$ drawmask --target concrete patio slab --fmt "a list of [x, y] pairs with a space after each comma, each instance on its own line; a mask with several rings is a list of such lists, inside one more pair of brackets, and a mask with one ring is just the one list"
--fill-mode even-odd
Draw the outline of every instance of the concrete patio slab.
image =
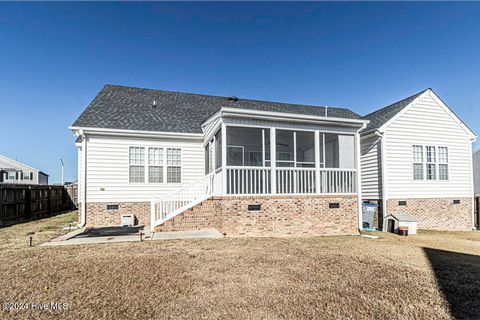
[[[141, 237], [137, 234], [124, 235], [116, 236], [97, 236], [83, 237], [75, 230], [75, 235], [71, 236], [65, 235], [63, 240], [59, 240], [60, 237], [39, 245], [42, 246], [54, 246], [77, 245], [111, 243], [128, 242], [139, 242]], [[143, 237], [144, 241], [159, 240], [171, 240], [192, 239], [215, 238], [224, 238], [223, 234], [216, 230], [199, 230], [197, 231], [186, 231], [164, 232], [154, 233], [153, 238], [150, 236]]]

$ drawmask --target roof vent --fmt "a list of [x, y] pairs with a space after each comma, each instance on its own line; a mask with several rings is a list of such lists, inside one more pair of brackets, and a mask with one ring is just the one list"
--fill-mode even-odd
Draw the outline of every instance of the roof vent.
[[236, 102], [240, 99], [236, 98], [238, 97], [232, 96], [227, 98], [229, 99], [228, 100], [231, 102]]
[[153, 100], [153, 102], [152, 107], [155, 108], [157, 107], [157, 103], [156, 100]]

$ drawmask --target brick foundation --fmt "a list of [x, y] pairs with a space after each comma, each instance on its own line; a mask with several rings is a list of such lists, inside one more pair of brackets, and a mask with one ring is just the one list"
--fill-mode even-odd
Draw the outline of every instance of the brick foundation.
[[[356, 196], [322, 196], [310, 195], [308, 196], [255, 196], [217, 197], [211, 198], [157, 227], [155, 231], [171, 231], [205, 229], [214, 228], [229, 236], [291, 236], [314, 235], [345, 235], [358, 234], [358, 212]], [[261, 204], [261, 211], [249, 211], [248, 206], [253, 204]], [[339, 209], [329, 208], [329, 203], [340, 203]]]
[[[86, 210], [86, 226], [89, 227], [112, 226], [119, 226], [121, 223], [121, 216], [124, 214], [134, 214], [138, 224], [149, 225], [150, 223], [150, 202], [130, 202], [126, 203], [118, 202], [113, 203], [87, 203]], [[118, 209], [107, 209], [107, 205], [118, 205]]]
[[[407, 213], [415, 216], [418, 222], [418, 229], [449, 230], [472, 230], [472, 207], [473, 203], [471, 198], [436, 198], [434, 199], [393, 199], [387, 200], [387, 210], [388, 214], [399, 213]], [[398, 201], [406, 201], [406, 206], [400, 206]], [[453, 200], [460, 200], [460, 204], [453, 204]]]

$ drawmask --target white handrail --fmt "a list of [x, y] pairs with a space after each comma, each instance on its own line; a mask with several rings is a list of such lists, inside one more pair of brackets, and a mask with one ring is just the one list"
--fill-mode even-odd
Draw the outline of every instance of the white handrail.
[[214, 194], [215, 186], [215, 173], [211, 173], [195, 181], [170, 194], [160, 198], [160, 199], [151, 199], [151, 229], [154, 230], [155, 226], [159, 225], [199, 203], [207, 199]]

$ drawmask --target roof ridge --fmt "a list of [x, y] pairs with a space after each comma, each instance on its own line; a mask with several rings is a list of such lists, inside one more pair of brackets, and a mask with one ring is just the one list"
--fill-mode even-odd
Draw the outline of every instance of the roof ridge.
[[[291, 114], [325, 116], [326, 106], [305, 105], [292, 103], [250, 99], [229, 99], [229, 97], [173, 91], [106, 84], [72, 125], [74, 127], [100, 127], [104, 128], [155, 131], [201, 133], [201, 123], [220, 109], [224, 107], [239, 109], [272, 112], [283, 112]], [[330, 107], [328, 114], [331, 118], [357, 119], [361, 118], [358, 114], [347, 108]], [[153, 101], [157, 101], [153, 108]]]
[[[184, 94], [196, 96], [220, 98], [224, 99], [229, 97], [228, 96], [214, 95], [210, 94], [196, 93], [189, 92], [168, 90], [147, 88], [141, 87], [136, 87], [121, 85], [109, 84], [105, 84], [103, 88], [112, 87], [142, 90], [156, 92], [156, 91], [168, 93], [180, 94]], [[360, 116], [359, 114], [353, 111], [347, 107], [331, 106], [323, 105], [301, 104], [297, 103], [284, 102], [268, 100], [264, 100], [247, 98], [243, 98], [234, 96], [240, 100], [256, 102], [269, 103], [288, 105], [295, 106], [303, 107], [320, 108], [332, 108], [336, 109], [347, 110], [355, 113]]]

